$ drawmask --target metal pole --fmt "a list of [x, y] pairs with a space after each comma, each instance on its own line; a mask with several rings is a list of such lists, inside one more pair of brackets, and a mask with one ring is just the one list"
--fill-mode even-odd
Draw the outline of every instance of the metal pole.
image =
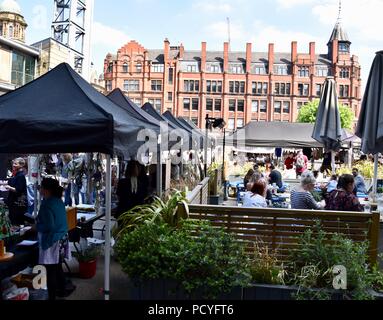
[[157, 147], [157, 196], [161, 198], [162, 196], [163, 187], [162, 170], [162, 162], [161, 145], [159, 140]]
[[376, 200], [377, 190], [378, 171], [378, 166], [379, 154], [375, 154], [377, 155], [374, 155], [374, 171], [373, 188], [373, 193], [374, 201]]
[[205, 164], [204, 165], [204, 169], [205, 179], [207, 176], [207, 166], [208, 148], [208, 139], [209, 121], [209, 117], [210, 116], [206, 115], [206, 122], [205, 127], [206, 131], [205, 142], [204, 159]]
[[111, 179], [111, 156], [107, 154], [106, 173], [106, 187], [105, 212], [106, 216], [105, 217], [106, 221], [105, 240], [105, 260], [104, 265], [105, 263], [104, 270], [104, 296], [105, 300], [110, 300], [110, 264], [111, 256], [110, 258], [111, 252]]
[[226, 160], [225, 156], [226, 150], [226, 130], [224, 127], [223, 134], [224, 132], [223, 143], [223, 164], [222, 175], [222, 179], [224, 187], [224, 201], [227, 201], [228, 199], [227, 189], [226, 178], [226, 167], [225, 162]]

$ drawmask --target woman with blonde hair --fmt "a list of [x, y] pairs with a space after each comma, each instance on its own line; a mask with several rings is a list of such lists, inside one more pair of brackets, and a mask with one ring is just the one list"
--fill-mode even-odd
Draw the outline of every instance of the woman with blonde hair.
[[319, 210], [323, 209], [325, 205], [321, 203], [317, 203], [314, 198], [311, 192], [314, 190], [316, 183], [316, 179], [311, 171], [304, 171], [301, 176], [301, 181], [300, 185], [291, 192], [291, 205], [292, 209], [313, 210]]

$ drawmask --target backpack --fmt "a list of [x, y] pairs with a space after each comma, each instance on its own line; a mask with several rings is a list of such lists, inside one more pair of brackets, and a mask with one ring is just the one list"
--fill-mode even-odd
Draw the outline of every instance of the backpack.
[[296, 163], [296, 169], [303, 169], [305, 166], [305, 161], [303, 157], [298, 157]]

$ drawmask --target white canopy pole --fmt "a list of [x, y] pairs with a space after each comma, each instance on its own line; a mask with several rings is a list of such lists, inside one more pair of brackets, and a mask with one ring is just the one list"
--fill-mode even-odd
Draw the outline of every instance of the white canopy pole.
[[163, 189], [163, 183], [162, 164], [162, 157], [161, 138], [161, 134], [158, 138], [157, 153], [157, 195], [160, 199], [162, 197]]
[[377, 154], [375, 155], [374, 156], [374, 170], [373, 187], [373, 193], [374, 201], [377, 194], [377, 189], [378, 171], [378, 165], [379, 155]]
[[106, 193], [105, 198], [106, 196], [105, 207], [106, 205], [105, 212], [106, 216], [105, 217], [106, 221], [105, 240], [105, 253], [104, 282], [104, 294], [105, 300], [110, 300], [110, 263], [111, 257], [110, 259], [111, 251], [111, 183], [112, 179], [111, 172], [111, 156], [107, 154], [106, 169]]

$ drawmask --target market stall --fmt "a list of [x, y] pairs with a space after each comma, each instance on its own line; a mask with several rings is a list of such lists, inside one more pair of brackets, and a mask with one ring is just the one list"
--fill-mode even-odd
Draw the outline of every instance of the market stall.
[[111, 233], [110, 227], [111, 211], [111, 157], [114, 153], [129, 158], [134, 158], [138, 149], [146, 141], [138, 141], [137, 136], [142, 129], [148, 129], [148, 124], [128, 116], [127, 112], [97, 91], [79, 75], [67, 64], [61, 64], [53, 70], [27, 85], [5, 95], [0, 98], [0, 153], [45, 154], [59, 153], [94, 152], [106, 154], [106, 190], [105, 209], [106, 215], [105, 276], [104, 297], [109, 300], [109, 273]]

